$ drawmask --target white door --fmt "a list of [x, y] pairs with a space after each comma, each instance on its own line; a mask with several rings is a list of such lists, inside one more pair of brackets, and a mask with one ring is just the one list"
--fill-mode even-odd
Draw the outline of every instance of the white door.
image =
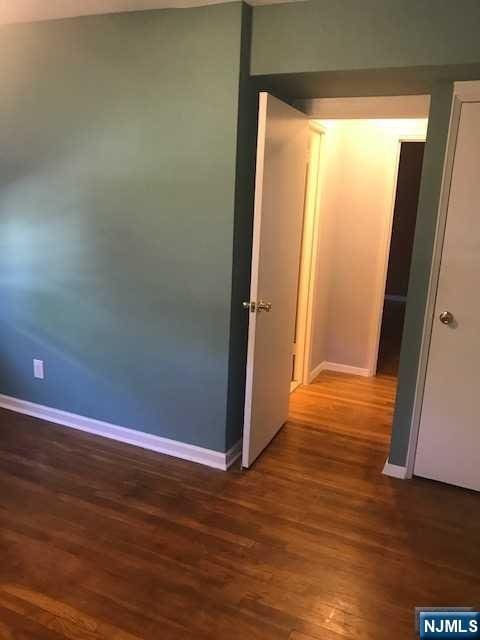
[[259, 110], [251, 285], [250, 298], [246, 391], [242, 465], [249, 467], [287, 420], [290, 385], [292, 377], [292, 352], [294, 336], [302, 224], [305, 189], [308, 140], [308, 121], [304, 114], [266, 93], [260, 93]]
[[480, 417], [478, 406], [480, 390], [480, 157], [480, 102], [462, 103], [448, 207], [444, 242], [426, 379], [414, 473], [421, 476], [473, 489], [480, 490]]

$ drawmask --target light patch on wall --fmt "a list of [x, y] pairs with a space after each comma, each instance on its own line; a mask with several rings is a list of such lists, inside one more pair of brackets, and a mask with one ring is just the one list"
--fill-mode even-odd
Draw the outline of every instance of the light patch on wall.
[[[235, 1], [233, 0], [81, 0], [48, 0], [17, 0], [13, 2], [7, 0], [0, 3], [0, 24], [30, 22], [90, 15], [105, 14], [160, 9], [183, 9]], [[301, 2], [309, 0], [248, 0], [248, 4], [255, 5], [262, 5], [292, 2]]]

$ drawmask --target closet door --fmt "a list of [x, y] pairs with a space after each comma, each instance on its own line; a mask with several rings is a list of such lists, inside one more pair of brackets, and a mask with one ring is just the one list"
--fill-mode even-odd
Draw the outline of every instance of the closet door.
[[421, 476], [480, 491], [480, 465], [479, 461], [480, 443], [480, 102], [464, 102], [461, 107], [448, 206], [444, 241], [426, 379], [414, 473]]

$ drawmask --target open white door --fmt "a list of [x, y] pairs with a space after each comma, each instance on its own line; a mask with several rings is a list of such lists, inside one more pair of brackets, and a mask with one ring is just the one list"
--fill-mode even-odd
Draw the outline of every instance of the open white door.
[[290, 386], [292, 375], [292, 350], [294, 337], [307, 159], [308, 137], [308, 120], [304, 114], [266, 93], [260, 93], [259, 116], [250, 301], [246, 305], [250, 314], [248, 348], [242, 466], [249, 467], [287, 421]]

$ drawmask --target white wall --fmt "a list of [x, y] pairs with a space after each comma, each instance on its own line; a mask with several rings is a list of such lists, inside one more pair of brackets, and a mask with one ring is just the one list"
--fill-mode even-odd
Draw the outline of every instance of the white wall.
[[326, 362], [357, 368], [364, 374], [371, 373], [379, 330], [379, 313], [382, 306], [398, 163], [399, 140], [403, 138], [420, 138], [426, 135], [427, 119], [365, 120], [323, 120], [318, 122], [325, 130], [320, 161], [320, 196], [319, 207], [320, 225], [314, 306], [311, 370]]

